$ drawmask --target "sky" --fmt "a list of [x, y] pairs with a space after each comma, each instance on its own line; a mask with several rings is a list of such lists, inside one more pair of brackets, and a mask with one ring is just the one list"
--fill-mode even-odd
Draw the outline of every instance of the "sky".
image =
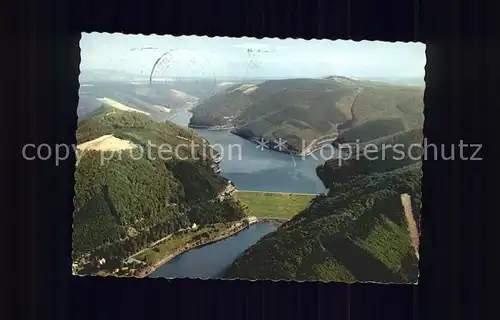
[[164, 55], [153, 72], [154, 77], [208, 77], [212, 76], [235, 77], [320, 77], [334, 75], [363, 78], [367, 77], [381, 78], [425, 77], [425, 44], [417, 43], [366, 41], [359, 42], [340, 40], [313, 40], [269, 38], [259, 39], [243, 37], [243, 38], [185, 36], [177, 37], [165, 35], [130, 35], [102, 33], [83, 33], [80, 43], [81, 51], [81, 70], [111, 69], [136, 74], [149, 75], [159, 57]]

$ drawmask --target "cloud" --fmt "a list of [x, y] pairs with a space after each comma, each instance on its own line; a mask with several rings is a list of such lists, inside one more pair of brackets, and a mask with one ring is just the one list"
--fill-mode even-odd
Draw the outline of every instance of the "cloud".
[[239, 48], [260, 50], [265, 49], [269, 49], [270, 47], [269, 45], [261, 43], [255, 43], [247, 42], [245, 43], [233, 45], [233, 47]]

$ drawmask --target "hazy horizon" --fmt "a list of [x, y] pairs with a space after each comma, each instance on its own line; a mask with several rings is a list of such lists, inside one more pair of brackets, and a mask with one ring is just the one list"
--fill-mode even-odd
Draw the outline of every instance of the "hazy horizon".
[[[276, 75], [277, 76], [249, 76], [245, 75], [241, 76], [219, 76], [215, 75], [217, 79], [245, 79], [252, 80], [279, 79], [302, 78], [319, 78], [331, 76], [345, 76], [340, 74], [327, 74], [327, 75], [308, 77], [304, 76], [292, 77]], [[145, 80], [149, 79], [149, 74], [143, 73], [136, 73], [119, 70], [115, 69], [107, 68], [96, 68], [94, 69], [84, 69], [79, 71], [83, 74], [91, 72], [115, 72], [118, 74], [124, 74], [136, 77], [136, 79], [140, 79]], [[361, 76], [356, 77], [351, 78], [364, 79], [405, 79], [424, 80], [424, 76], [388, 76], [384, 77], [368, 76]], [[167, 78], [176, 79], [211, 79], [214, 77], [210, 75], [205, 75], [196, 76], [198, 75], [188, 76], [177, 76], [167, 75], [162, 78], [169, 79]]]
[[287, 78], [323, 77], [333, 75], [362, 78], [424, 78], [425, 70], [425, 44], [415, 43], [368, 41], [359, 42], [340, 40], [265, 39], [243, 38], [185, 36], [131, 35], [100, 33], [83, 33], [80, 43], [81, 51], [81, 71], [110, 70], [148, 77], [156, 60], [167, 51], [166, 57], [169, 61], [168, 69], [165, 63], [158, 66], [154, 76], [169, 77], [200, 77]]

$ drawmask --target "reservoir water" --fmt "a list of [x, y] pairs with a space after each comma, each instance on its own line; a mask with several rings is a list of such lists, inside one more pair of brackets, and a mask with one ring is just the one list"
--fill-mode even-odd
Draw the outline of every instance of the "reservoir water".
[[[200, 129], [195, 129], [199, 134], [208, 140], [221, 155], [222, 159], [220, 166], [222, 176], [234, 182], [237, 188], [241, 190], [249, 190], [304, 193], [321, 193], [326, 190], [316, 174], [315, 168], [325, 161], [318, 157], [318, 161], [312, 157], [296, 157], [295, 162], [291, 155], [268, 150], [262, 150], [255, 144], [227, 131], [212, 131]], [[276, 230], [276, 226], [269, 223], [257, 223], [235, 235], [215, 243], [191, 250], [178, 256], [156, 270], [150, 277], [185, 278], [217, 278], [248, 248], [254, 244], [265, 235]], [[192, 114], [186, 111], [182, 111], [177, 115], [169, 120], [173, 122], [186, 127]]]
[[[308, 193], [322, 193], [326, 191], [325, 187], [316, 175], [316, 167], [325, 162], [323, 158], [331, 156], [325, 151], [325, 157], [315, 154], [317, 159], [313, 157], [295, 157], [295, 162], [291, 155], [265, 149], [261, 150], [258, 145], [233, 134], [228, 131], [212, 131], [200, 129], [196, 129], [197, 133], [207, 139], [222, 156], [222, 160], [220, 164], [221, 175], [233, 182], [239, 190], [245, 190]], [[186, 111], [181, 111], [178, 116], [173, 117], [170, 121], [186, 127], [192, 114]]]
[[[262, 150], [255, 144], [227, 131], [196, 130], [198, 134], [207, 139], [222, 156], [220, 167], [222, 176], [232, 181], [239, 190], [309, 193], [321, 193], [326, 191], [322, 183], [316, 175], [316, 167], [326, 160], [318, 154], [316, 159], [312, 157], [294, 157], [290, 155], [268, 150]], [[257, 223], [235, 235], [224, 240], [185, 252], [156, 270], [150, 277], [165, 277], [212, 278], [220, 276], [232, 262], [248, 248], [254, 244], [265, 235], [276, 230], [276, 226], [268, 223]], [[143, 98], [135, 93], [135, 86], [128, 84], [100, 84], [89, 87], [83, 87], [78, 108], [79, 116], [99, 107], [101, 103], [95, 98], [100, 97], [108, 97], [137, 109], [141, 109], [143, 105], [153, 103], [161, 105], [163, 100], [151, 101], [139, 101]], [[169, 120], [179, 125], [186, 127], [192, 114], [184, 110]]]
[[269, 223], [256, 223], [236, 234], [223, 240], [204, 246], [190, 250], [178, 256], [155, 271], [150, 277], [183, 278], [200, 278], [204, 279], [211, 278], [218, 278], [231, 264], [235, 259], [243, 253], [246, 249], [254, 244], [261, 238], [267, 234], [276, 230], [276, 226]]

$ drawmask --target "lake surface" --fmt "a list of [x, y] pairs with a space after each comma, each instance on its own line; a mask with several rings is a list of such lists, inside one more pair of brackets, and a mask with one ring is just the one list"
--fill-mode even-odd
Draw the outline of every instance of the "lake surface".
[[[273, 191], [280, 192], [315, 193], [324, 193], [326, 189], [316, 174], [316, 167], [325, 162], [324, 158], [330, 156], [327, 151], [322, 158], [319, 153], [315, 154], [317, 158], [312, 157], [294, 157], [290, 155], [265, 149], [261, 150], [258, 145], [233, 134], [228, 131], [212, 131], [200, 129], [195, 129], [199, 134], [207, 139], [221, 155], [223, 159], [220, 164], [221, 175], [230, 180], [241, 190]], [[170, 121], [186, 127], [192, 114], [182, 110], [178, 116], [173, 117]]]
[[[325, 156], [321, 157], [319, 152], [315, 153], [318, 159], [311, 157], [295, 157], [295, 162], [291, 155], [268, 150], [261, 151], [257, 145], [227, 131], [210, 131], [201, 129], [196, 131], [202, 136], [208, 139], [217, 151], [221, 152], [223, 158], [220, 164], [221, 175], [234, 182], [237, 188], [241, 190], [273, 191], [282, 192], [313, 193], [322, 193], [327, 191], [317, 176], [315, 170], [318, 165], [324, 163], [325, 159], [331, 156], [326, 152]], [[156, 104], [162, 106], [164, 102], [161, 96], [162, 92], [155, 87], [156, 94], [148, 97], [137, 94], [137, 86], [129, 83], [94, 83], [80, 88], [80, 99], [77, 111], [79, 117], [99, 107], [102, 103], [96, 99], [102, 97], [108, 97], [131, 107], [143, 110], [146, 106]], [[187, 127], [192, 114], [182, 109], [170, 121], [182, 126]]]
[[218, 242], [190, 250], [178, 256], [161, 267], [149, 276], [152, 277], [181, 278], [201, 278], [203, 279], [220, 277], [223, 273], [232, 263], [237, 258], [249, 247], [256, 243], [260, 239], [267, 234], [276, 230], [276, 226], [269, 223], [256, 223], [233, 236], [227, 238]]
[[[212, 131], [200, 129], [195, 129], [198, 133], [209, 141], [216, 150], [220, 152], [223, 159], [220, 163], [221, 175], [233, 182], [239, 190], [250, 190], [307, 193], [321, 193], [327, 191], [317, 176], [315, 168], [324, 161], [318, 155], [318, 160], [311, 157], [295, 157], [295, 165], [291, 155], [268, 150], [262, 150], [255, 144], [227, 131]], [[276, 230], [276, 226], [269, 223], [257, 223], [229, 238], [198, 248], [190, 250], [167, 263], [155, 271], [150, 277], [185, 278], [219, 278], [236, 258], [265, 235]], [[169, 120], [186, 128], [192, 113], [181, 111], [178, 115]]]
[[[227, 131], [213, 131], [196, 129], [199, 135], [207, 139], [217, 151], [221, 153], [222, 159], [220, 166], [222, 176], [232, 181], [239, 190], [309, 193], [324, 193], [326, 189], [316, 174], [316, 167], [332, 155], [327, 153], [322, 157], [320, 153], [316, 152], [317, 160], [313, 157], [294, 157], [290, 155], [268, 150], [262, 150], [255, 144]], [[212, 278], [220, 276], [232, 262], [248, 248], [265, 235], [276, 230], [276, 226], [268, 223], [258, 223], [231, 237], [212, 244], [188, 251], [167, 263], [154, 272], [150, 277], [165, 277]], [[146, 104], [163, 104], [162, 98], [154, 97], [146, 101], [143, 97], [134, 93], [136, 86], [129, 84], [98, 84], [81, 88], [79, 107], [79, 116], [99, 107], [101, 103], [95, 97], [108, 97], [134, 108], [141, 110]], [[170, 121], [182, 126], [187, 127], [192, 114], [182, 109]]]

